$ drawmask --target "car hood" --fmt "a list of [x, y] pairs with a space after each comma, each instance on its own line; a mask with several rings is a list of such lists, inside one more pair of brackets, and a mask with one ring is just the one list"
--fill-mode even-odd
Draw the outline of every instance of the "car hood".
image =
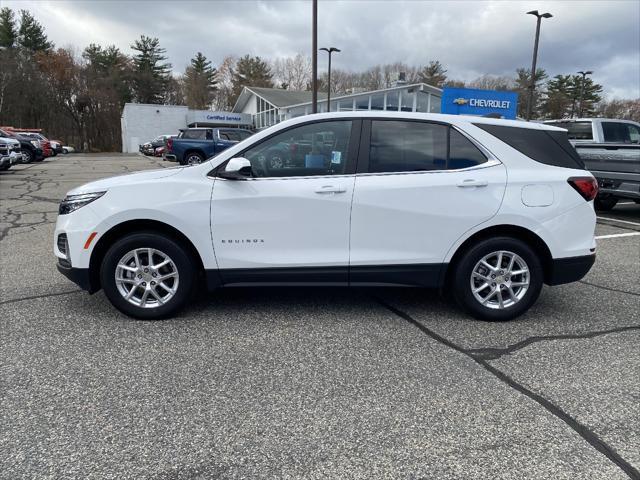
[[186, 167], [173, 167], [163, 169], [146, 171], [116, 176], [94, 181], [75, 188], [69, 191], [67, 195], [72, 195], [85, 193], [89, 193], [108, 190], [110, 188], [122, 186], [149, 182], [175, 175], [181, 172]]
[[20, 141], [17, 140], [12, 138], [8, 138], [0, 137], [0, 143], [7, 144], [11, 144], [15, 145], [16, 144], [20, 144]]

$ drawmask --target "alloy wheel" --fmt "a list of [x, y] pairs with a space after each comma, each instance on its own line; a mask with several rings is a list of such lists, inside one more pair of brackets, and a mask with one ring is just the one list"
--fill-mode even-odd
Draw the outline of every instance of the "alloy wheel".
[[154, 308], [164, 305], [174, 297], [178, 288], [179, 280], [179, 273], [173, 260], [163, 252], [152, 248], [137, 248], [126, 253], [119, 261], [115, 270], [115, 280], [117, 289], [126, 301], [138, 307], [145, 308]]
[[505, 309], [511, 307], [520, 301], [525, 296], [530, 284], [530, 273], [528, 265], [519, 255], [509, 251], [501, 250], [490, 253], [477, 262], [471, 273], [470, 286], [475, 299], [482, 305], [492, 309]]

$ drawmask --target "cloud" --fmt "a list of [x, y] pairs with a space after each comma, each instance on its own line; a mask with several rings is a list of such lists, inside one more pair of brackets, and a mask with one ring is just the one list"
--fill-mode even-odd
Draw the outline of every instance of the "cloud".
[[[334, 67], [349, 70], [361, 70], [377, 64], [399, 61], [418, 65], [436, 58], [446, 65], [451, 78], [470, 80], [484, 74], [512, 75], [517, 67], [530, 67], [536, 18], [524, 13], [533, 9], [552, 12], [553, 18], [543, 20], [540, 39], [539, 66], [552, 75], [586, 69], [594, 70], [593, 80], [604, 85], [608, 97], [640, 98], [640, 2], [634, 1], [486, 1], [319, 1], [319, 46], [337, 46], [343, 51], [334, 57]], [[268, 58], [310, 53], [311, 5], [310, 1], [237, 1], [233, 2], [179, 1], [68, 1], [3, 0], [3, 4], [16, 10], [29, 9], [45, 27], [50, 39], [60, 46], [73, 46], [80, 50], [90, 43], [114, 44], [130, 54], [130, 44], [142, 34], [158, 37], [176, 71], [182, 71], [196, 51], [201, 51], [217, 64], [228, 54], [239, 56], [247, 53]], [[319, 56], [320, 68], [324, 68], [325, 57]]]

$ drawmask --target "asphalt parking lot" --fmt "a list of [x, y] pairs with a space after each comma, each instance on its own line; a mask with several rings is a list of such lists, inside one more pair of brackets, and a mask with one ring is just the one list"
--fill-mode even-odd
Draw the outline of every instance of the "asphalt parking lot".
[[37, 164], [16, 166], [0, 176], [0, 479], [78, 478], [93, 479], [326, 478], [603, 479], [640, 478], [640, 205], [626, 204], [598, 217], [598, 261], [583, 282], [553, 288], [545, 287], [537, 304], [523, 317], [510, 323], [492, 324], [471, 320], [432, 291], [396, 289], [227, 289], [201, 299], [175, 320], [152, 322], [131, 321], [112, 308], [101, 292], [89, 297], [56, 271], [51, 241], [59, 202], [68, 189], [90, 180], [131, 171], [168, 166], [157, 159], [118, 155], [69, 155]]

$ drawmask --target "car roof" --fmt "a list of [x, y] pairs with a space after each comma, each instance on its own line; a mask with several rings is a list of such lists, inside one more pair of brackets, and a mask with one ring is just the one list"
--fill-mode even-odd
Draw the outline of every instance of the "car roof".
[[298, 117], [292, 120], [304, 121], [304, 119], [314, 118], [318, 119], [345, 118], [397, 119], [398, 120], [425, 120], [435, 122], [443, 122], [455, 125], [458, 124], [480, 124], [506, 126], [539, 130], [558, 131], [564, 131], [564, 129], [541, 123], [483, 117], [464, 115], [454, 115], [435, 113], [405, 112], [381, 111], [370, 111], [331, 112], [327, 113], [314, 114]]

